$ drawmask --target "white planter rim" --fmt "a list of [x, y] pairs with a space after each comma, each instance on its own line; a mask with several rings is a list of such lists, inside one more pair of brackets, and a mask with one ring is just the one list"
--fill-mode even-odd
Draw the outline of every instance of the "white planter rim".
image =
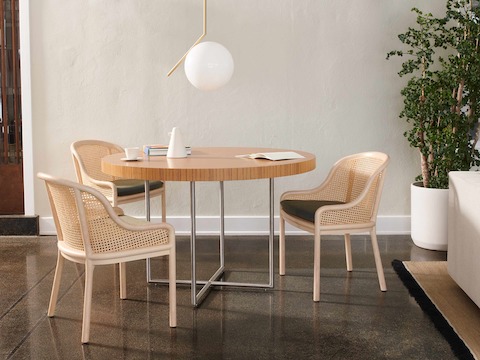
[[421, 188], [425, 191], [440, 191], [438, 190], [448, 191], [448, 187], [447, 189], [439, 188], [426, 188], [423, 186], [423, 182], [419, 181], [415, 181], [417, 182], [413, 182], [412, 185], [413, 186], [420, 188]]

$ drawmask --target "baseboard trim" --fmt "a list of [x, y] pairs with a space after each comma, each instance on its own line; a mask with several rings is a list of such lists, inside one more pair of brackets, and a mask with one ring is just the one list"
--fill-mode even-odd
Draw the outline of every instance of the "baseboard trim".
[[39, 216], [12, 215], [0, 215], [0, 236], [38, 236], [40, 232], [39, 227]]
[[[267, 235], [269, 230], [269, 221], [267, 216], [227, 216], [225, 219], [225, 235], [235, 235], [250, 236]], [[377, 234], [382, 235], [399, 235], [410, 234], [410, 216], [379, 216], [377, 220]], [[199, 216], [196, 225], [198, 235], [213, 235], [218, 233], [220, 226], [218, 217], [212, 216]], [[189, 216], [173, 216], [167, 218], [167, 222], [174, 226], [178, 235], [189, 235], [191, 225]], [[54, 222], [52, 217], [40, 217], [40, 235], [55, 235], [56, 233]], [[307, 233], [286, 224], [286, 233], [289, 235], [302, 235]], [[278, 234], [278, 215], [274, 222], [275, 233]], [[152, 222], [161, 222], [161, 217], [152, 217]]]

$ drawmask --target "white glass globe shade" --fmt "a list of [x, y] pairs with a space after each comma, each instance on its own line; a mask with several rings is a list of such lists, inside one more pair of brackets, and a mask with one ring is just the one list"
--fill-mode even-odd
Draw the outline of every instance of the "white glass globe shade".
[[234, 63], [233, 58], [229, 51], [221, 44], [214, 42], [201, 42], [191, 49], [187, 55], [184, 66], [186, 76], [193, 86], [201, 90], [214, 90], [219, 88], [226, 84], [230, 79], [233, 73], [234, 67]]

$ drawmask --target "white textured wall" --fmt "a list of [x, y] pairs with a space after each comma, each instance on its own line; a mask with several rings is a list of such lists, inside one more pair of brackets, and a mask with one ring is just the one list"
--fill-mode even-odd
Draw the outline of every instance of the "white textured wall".
[[[277, 197], [285, 189], [309, 187], [323, 178], [334, 161], [347, 154], [369, 150], [384, 151], [392, 156], [380, 210], [380, 216], [409, 216], [409, 184], [418, 172], [418, 158], [402, 135], [407, 125], [397, 118], [402, 104], [399, 93], [403, 82], [396, 74], [400, 66], [400, 59], [385, 61], [387, 51], [400, 47], [396, 35], [415, 22], [410, 8], [417, 5], [426, 10], [440, 12], [446, 1], [366, 0], [359, 1], [283, 0], [208, 0], [208, 40], [221, 42], [231, 51], [235, 62], [233, 79], [223, 88], [214, 92], [200, 92], [189, 84], [181, 67], [169, 79], [165, 75], [202, 32], [202, 0], [30, 0], [31, 57], [34, 170], [74, 179], [74, 172], [69, 149], [70, 142], [78, 139], [95, 138], [115, 142], [125, 146], [168, 142], [167, 134], [174, 125], [181, 128], [186, 142], [192, 146], [259, 146], [300, 149], [317, 154], [317, 170], [308, 174], [276, 180]], [[267, 183], [260, 181], [226, 184], [227, 215], [265, 215], [267, 210]], [[188, 184], [168, 183], [168, 211], [170, 215], [188, 215]], [[217, 214], [216, 190], [212, 184], [199, 184], [199, 214]], [[41, 216], [51, 216], [43, 184], [35, 182], [35, 212]], [[143, 207], [132, 205], [128, 210], [142, 215]], [[155, 202], [154, 214], [160, 211]]]

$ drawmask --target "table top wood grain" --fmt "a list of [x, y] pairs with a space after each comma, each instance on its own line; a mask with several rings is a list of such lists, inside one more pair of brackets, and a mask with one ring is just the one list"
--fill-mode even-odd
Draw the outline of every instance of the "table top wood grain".
[[[193, 147], [192, 154], [184, 158], [168, 158], [164, 156], [148, 156], [144, 154], [140, 161], [127, 161], [121, 160], [125, 155], [121, 153], [110, 155], [102, 158], [102, 171], [113, 176], [124, 178], [150, 180], [177, 181], [219, 181], [260, 179], [281, 177], [304, 173], [315, 169], [316, 165], [315, 155], [302, 151], [287, 149], [241, 147]], [[260, 159], [240, 158], [236, 155], [277, 151], [293, 151], [304, 156], [304, 158], [298, 159], [274, 161]]]

